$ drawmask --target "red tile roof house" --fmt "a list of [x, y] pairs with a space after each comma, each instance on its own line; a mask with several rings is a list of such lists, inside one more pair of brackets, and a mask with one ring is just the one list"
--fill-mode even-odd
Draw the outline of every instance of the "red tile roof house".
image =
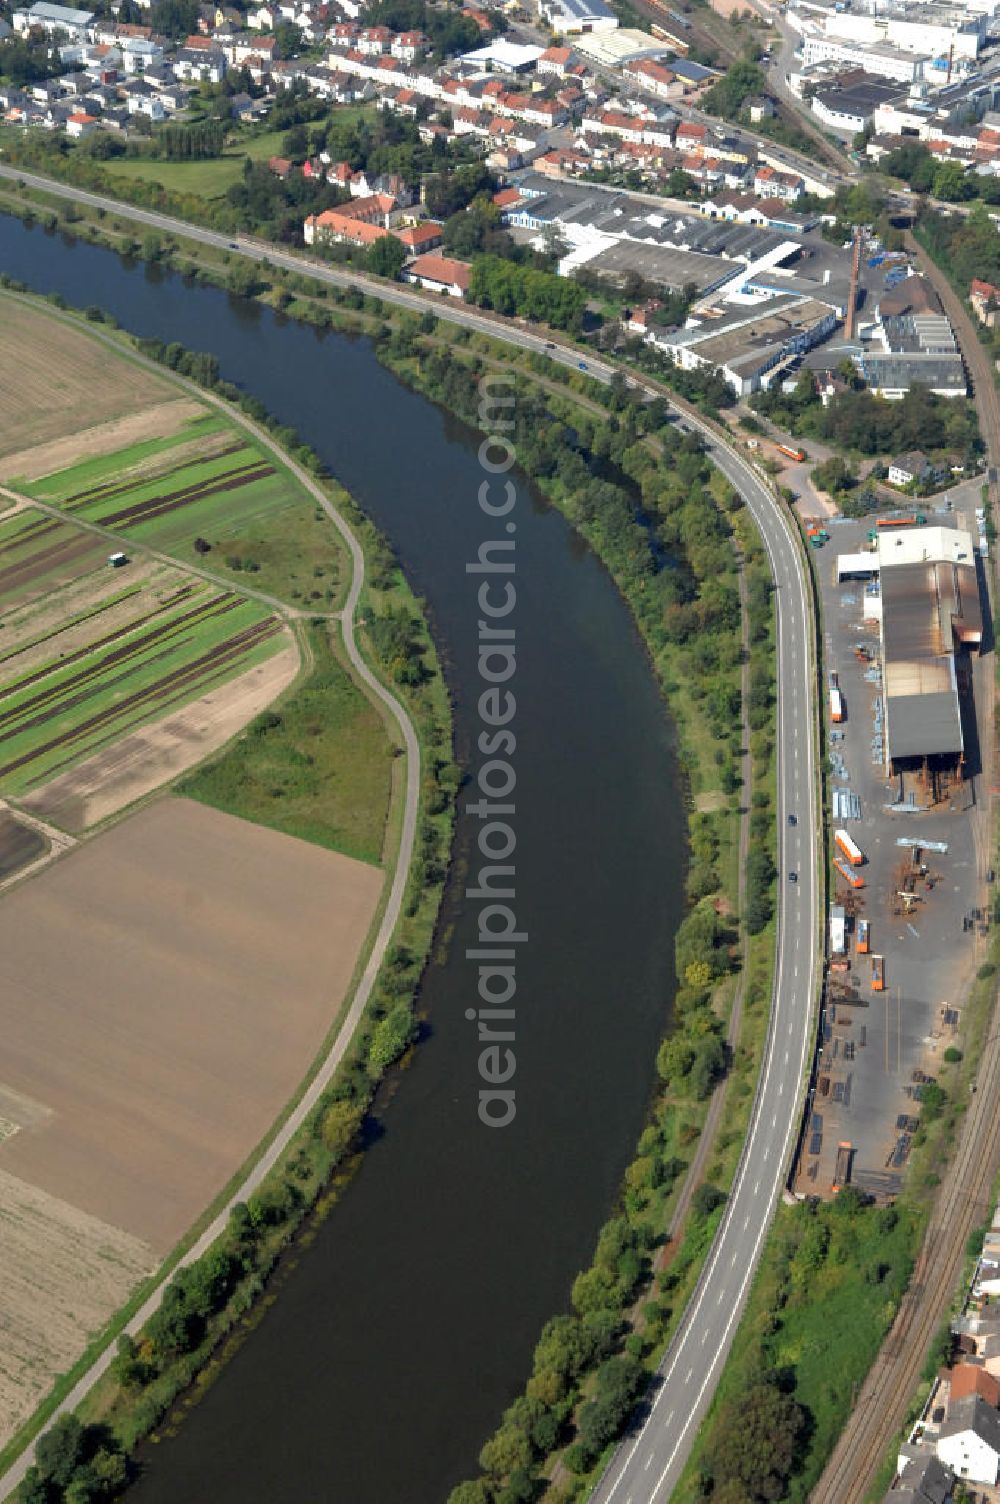
[[340, 209], [332, 209], [306, 218], [303, 229], [305, 243], [309, 246], [326, 242], [350, 244], [367, 248], [390, 233], [384, 227], [359, 219]]
[[404, 269], [403, 278], [428, 290], [444, 293], [461, 299], [469, 289], [471, 266], [467, 263], [434, 254], [420, 255]]
[[982, 1367], [971, 1364], [959, 1364], [950, 1373], [950, 1395], [949, 1404], [971, 1395], [978, 1395], [994, 1408], [1000, 1407], [1000, 1381]]
[[437, 221], [427, 220], [397, 231], [397, 237], [411, 254], [425, 253], [438, 247], [442, 241], [442, 224]]
[[284, 180], [292, 170], [293, 165], [290, 160], [278, 157], [271, 157], [268, 162], [268, 166], [271, 172], [275, 174], [279, 179]]

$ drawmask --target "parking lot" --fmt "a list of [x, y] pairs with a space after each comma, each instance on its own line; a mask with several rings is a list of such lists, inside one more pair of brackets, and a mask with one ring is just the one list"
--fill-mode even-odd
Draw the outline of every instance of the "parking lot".
[[[833, 867], [829, 900], [846, 911], [845, 953], [831, 956], [823, 1003], [820, 1047], [813, 1079], [812, 1113], [803, 1140], [795, 1188], [805, 1194], [830, 1195], [838, 1181], [838, 1149], [849, 1144], [850, 1182], [878, 1196], [898, 1191], [920, 1109], [920, 1086], [937, 1074], [942, 1054], [955, 1037], [964, 990], [978, 963], [985, 932], [985, 902], [971, 816], [978, 783], [974, 754], [964, 775], [932, 778], [919, 771], [890, 779], [885, 771], [881, 653], [878, 622], [870, 617], [873, 586], [860, 578], [837, 583], [837, 556], [865, 550], [871, 522], [823, 521], [831, 540], [814, 553], [823, 611], [825, 673], [836, 677], [843, 704], [843, 721], [828, 726], [831, 832], [843, 829], [862, 851], [862, 865], [841, 859], [857, 886]], [[972, 513], [927, 516], [934, 524], [963, 526], [976, 535]], [[858, 954], [860, 919], [869, 921], [869, 953]], [[882, 957], [882, 991], [874, 987], [873, 957]], [[969, 682], [969, 662], [962, 654], [957, 663], [960, 684]], [[975, 752], [976, 738], [971, 727], [964, 740]]]

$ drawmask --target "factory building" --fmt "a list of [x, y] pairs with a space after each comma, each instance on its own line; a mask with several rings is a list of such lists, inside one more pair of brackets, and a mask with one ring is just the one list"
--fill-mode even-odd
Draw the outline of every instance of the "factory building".
[[841, 579], [866, 573], [879, 576], [879, 590], [866, 593], [865, 615], [880, 620], [885, 727], [886, 771], [891, 775], [915, 770], [932, 779], [958, 771], [964, 762], [963, 701], [967, 699], [968, 673], [963, 670], [963, 649], [982, 644], [983, 623], [975, 550], [970, 534], [957, 528], [912, 526], [880, 528], [874, 553], [843, 556], [837, 567]]

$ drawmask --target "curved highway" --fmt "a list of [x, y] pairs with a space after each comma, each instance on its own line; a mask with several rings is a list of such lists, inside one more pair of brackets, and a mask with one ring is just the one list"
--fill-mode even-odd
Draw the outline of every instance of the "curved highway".
[[730, 1196], [706, 1264], [679, 1329], [661, 1365], [652, 1401], [639, 1429], [618, 1450], [592, 1498], [602, 1504], [664, 1504], [678, 1482], [701, 1423], [709, 1407], [747, 1297], [777, 1200], [785, 1181], [802, 1108], [802, 1088], [814, 1036], [813, 1001], [817, 993], [819, 955], [818, 812], [816, 766], [816, 691], [810, 601], [800, 544], [789, 521], [753, 468], [715, 438], [714, 431], [701, 424], [711, 458], [745, 498], [764, 539], [776, 585], [778, 718], [777, 769], [779, 835], [778, 935], [774, 990], [765, 1054], [748, 1132]]
[[[802, 1105], [805, 1071], [812, 1041], [819, 952], [817, 713], [810, 584], [801, 545], [788, 515], [759, 474], [705, 420], [660, 382], [629, 372], [628, 383], [667, 400], [681, 415], [681, 423], [702, 433], [710, 457], [743, 496], [761, 532], [769, 556], [776, 589], [778, 722], [777, 765], [779, 863], [777, 957], [769, 1029], [749, 1131], [730, 1197], [699, 1283], [662, 1365], [658, 1389], [640, 1429], [618, 1451], [593, 1497], [604, 1504], [663, 1504], [677, 1482], [721, 1373], [787, 1172]], [[384, 282], [243, 236], [230, 237], [158, 212], [138, 208], [0, 164], [0, 177], [19, 179], [54, 196], [89, 204], [155, 229], [310, 275], [328, 284], [359, 287], [386, 301], [468, 327], [574, 367], [605, 383], [621, 368], [536, 333], [519, 323], [456, 302]], [[110, 1349], [75, 1387], [67, 1403], [76, 1403], [110, 1358]], [[24, 1457], [0, 1479], [0, 1500], [8, 1495], [26, 1463]], [[343, 617], [349, 645], [351, 612], [361, 577], [355, 557], [355, 585]], [[418, 763], [407, 734], [409, 779]], [[156, 1294], [138, 1315], [145, 1320], [160, 1297]], [[381, 953], [387, 928], [384, 919], [375, 951]], [[374, 978], [370, 961], [361, 992]], [[311, 491], [315, 484], [303, 473], [300, 477]]]

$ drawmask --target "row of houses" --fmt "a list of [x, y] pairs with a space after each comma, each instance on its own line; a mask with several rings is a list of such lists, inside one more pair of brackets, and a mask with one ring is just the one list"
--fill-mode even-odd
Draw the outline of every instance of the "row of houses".
[[[966, 1498], [971, 1484], [992, 1491], [1000, 1484], [1000, 1300], [1000, 1208], [996, 1208], [987, 1231], [962, 1313], [952, 1321], [953, 1362], [938, 1372], [923, 1412], [897, 1455], [897, 1476], [884, 1504], [922, 1504], [925, 1499], [947, 1504], [960, 1484]], [[984, 1492], [983, 1498], [996, 1497], [990, 1492]]]

